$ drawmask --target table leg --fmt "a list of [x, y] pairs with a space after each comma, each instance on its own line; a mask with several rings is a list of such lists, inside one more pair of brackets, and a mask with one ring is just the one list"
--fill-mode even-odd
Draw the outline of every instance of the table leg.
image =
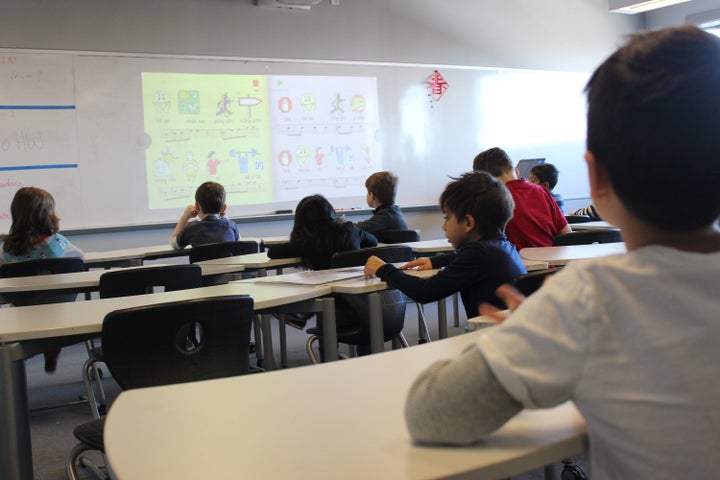
[[439, 339], [447, 338], [448, 334], [447, 323], [447, 302], [445, 298], [437, 301], [438, 315], [438, 335]]
[[23, 359], [14, 360], [12, 354], [13, 344], [1, 344], [0, 349], [0, 478], [7, 480], [31, 480], [33, 476], [32, 454], [28, 408], [25, 363]]
[[384, 349], [382, 309], [381, 295], [377, 292], [368, 293], [369, 315], [370, 345], [372, 353], [382, 352]]
[[275, 369], [275, 360], [272, 339], [272, 333], [271, 329], [272, 315], [266, 314], [261, 314], [262, 328], [262, 336], [264, 355], [263, 367], [268, 371]]
[[454, 321], [453, 323], [454, 327], [458, 328], [460, 326], [459, 321], [459, 304], [458, 299], [459, 293], [455, 293], [452, 297], [452, 302]]
[[337, 341], [337, 334], [335, 308], [334, 298], [330, 297], [323, 298], [317, 299], [321, 306], [321, 310], [323, 317], [323, 333], [322, 338], [324, 350], [324, 361], [326, 362], [338, 360]]

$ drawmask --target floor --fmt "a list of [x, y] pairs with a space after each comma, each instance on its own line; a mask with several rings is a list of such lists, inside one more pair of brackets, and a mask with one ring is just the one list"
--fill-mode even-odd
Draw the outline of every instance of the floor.
[[[48, 406], [60, 404], [75, 400], [84, 392], [81, 376], [81, 367], [87, 356], [84, 345], [80, 344], [63, 349], [56, 372], [52, 374], [44, 373], [43, 356], [37, 356], [27, 361], [28, 394], [31, 411], [31, 428], [34, 466], [36, 480], [65, 480], [64, 465], [66, 455], [76, 443], [71, 431], [75, 426], [90, 419], [90, 411], [86, 404], [59, 408], [43, 409]], [[305, 352], [306, 333], [293, 328], [287, 328], [288, 340], [288, 363], [291, 368], [308, 365], [309, 361]], [[417, 343], [417, 316], [414, 304], [409, 304], [407, 312], [405, 334], [410, 344]], [[432, 306], [427, 306], [426, 313], [432, 336], [436, 339], [436, 309]], [[106, 378], [104, 381], [110, 401], [118, 395], [119, 389], [112, 379]], [[537, 470], [514, 478], [520, 480], [538, 480], [544, 478], [544, 470]], [[450, 336], [462, 334], [465, 328], [449, 325], [448, 332]], [[560, 479], [561, 465], [556, 465], [554, 478]], [[586, 457], [580, 457], [575, 461], [584, 467], [586, 463]], [[92, 478], [80, 469], [79, 473], [82, 478]], [[461, 315], [461, 326], [465, 323], [464, 315]]]

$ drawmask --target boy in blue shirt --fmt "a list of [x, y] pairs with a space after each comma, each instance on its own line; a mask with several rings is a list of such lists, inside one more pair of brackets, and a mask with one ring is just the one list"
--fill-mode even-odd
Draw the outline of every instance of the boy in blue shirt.
[[[226, 205], [226, 195], [224, 187], [219, 183], [207, 181], [198, 187], [195, 194], [196, 204], [187, 206], [173, 232], [171, 239], [171, 247], [176, 250], [182, 250], [188, 245], [194, 246], [215, 243], [235, 241], [239, 240], [240, 236], [237, 226], [233, 221], [225, 217]], [[200, 221], [188, 222], [195, 217]]]
[[377, 236], [378, 233], [389, 230], [407, 230], [408, 226], [399, 207], [395, 203], [398, 177], [387, 171], [373, 173], [366, 181], [365, 184], [367, 191], [367, 205], [373, 208], [373, 216], [369, 219], [364, 221], [358, 222], [358, 226], [367, 232]]
[[[364, 269], [366, 276], [375, 275], [419, 303], [434, 302], [459, 291], [468, 317], [477, 315], [479, 304], [485, 302], [504, 308], [504, 304], [494, 291], [502, 284], [510, 282], [527, 271], [517, 251], [502, 233], [513, 212], [514, 205], [511, 194], [502, 183], [486, 172], [470, 172], [463, 175], [447, 185], [439, 200], [444, 216], [443, 228], [449, 241], [456, 251], [428, 258], [419, 258], [408, 263], [399, 269], [375, 256], [369, 258]], [[417, 268], [421, 270], [437, 269], [445, 267], [434, 276], [424, 279], [405, 274], [402, 270]]]

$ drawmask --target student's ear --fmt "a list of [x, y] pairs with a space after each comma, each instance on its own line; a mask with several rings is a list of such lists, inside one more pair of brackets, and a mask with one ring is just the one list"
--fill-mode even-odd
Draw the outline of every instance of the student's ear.
[[551, 190], [550, 187], [550, 186], [549, 182], [545, 181], [547, 182], [542, 182], [542, 186], [549, 191]]
[[226, 211], [227, 207], [227, 204], [223, 204], [223, 206], [220, 211], [220, 215], [224, 215]]
[[466, 214], [464, 218], [464, 224], [465, 230], [466, 232], [470, 232], [474, 230], [475, 228], [476, 223], [474, 218], [472, 215]]
[[590, 151], [585, 152], [585, 159], [588, 170], [588, 176], [592, 200], [606, 198], [612, 188], [610, 184], [606, 169], [602, 163], [598, 161], [595, 155]]

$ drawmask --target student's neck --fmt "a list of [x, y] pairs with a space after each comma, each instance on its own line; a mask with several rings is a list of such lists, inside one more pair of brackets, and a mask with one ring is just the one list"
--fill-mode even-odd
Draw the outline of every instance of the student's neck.
[[517, 179], [514, 174], [510, 171], [511, 172], [506, 172], [495, 178], [498, 180], [504, 184]]

